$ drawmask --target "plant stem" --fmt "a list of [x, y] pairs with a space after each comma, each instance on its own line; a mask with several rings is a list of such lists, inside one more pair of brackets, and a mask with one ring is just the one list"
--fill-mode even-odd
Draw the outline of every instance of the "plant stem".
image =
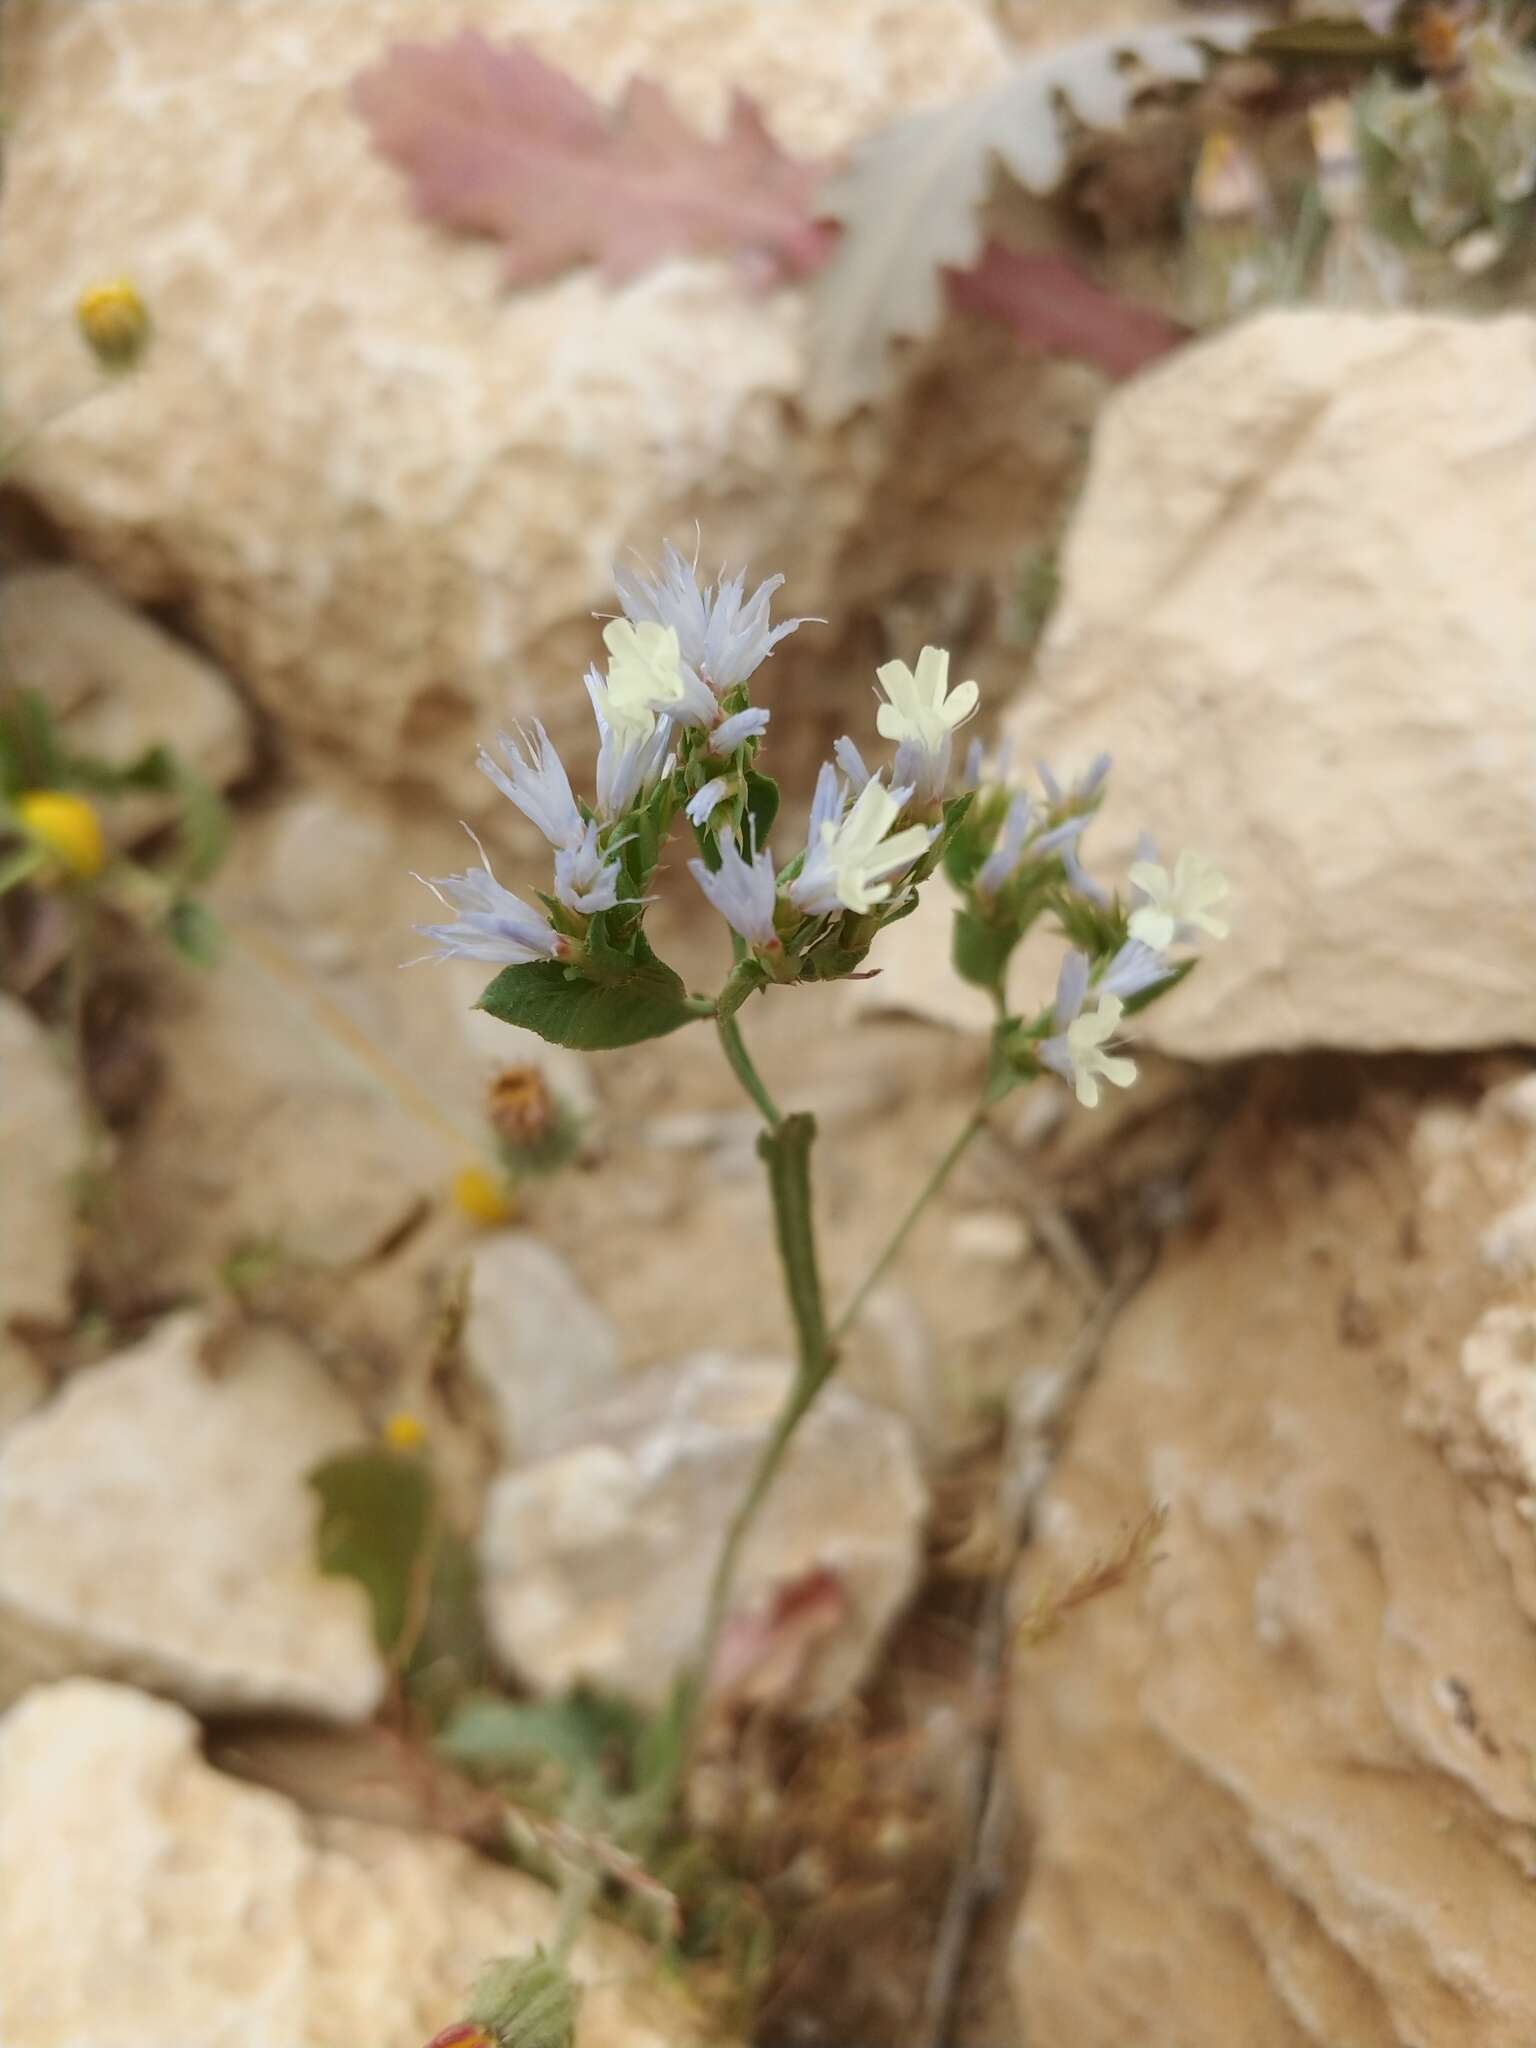
[[798, 1426], [833, 1370], [835, 1355], [828, 1339], [817, 1257], [809, 1158], [815, 1135], [815, 1120], [804, 1113], [783, 1117], [765, 1087], [747, 1051], [733, 1012], [716, 1016], [720, 1038], [733, 1071], [765, 1120], [757, 1147], [767, 1169], [784, 1289], [796, 1329], [798, 1363], [785, 1400], [757, 1457], [748, 1485], [727, 1526], [712, 1577], [691, 1695], [686, 1704], [668, 1788], [673, 1797], [681, 1787], [698, 1730], [710, 1678], [729, 1611], [741, 1551]]
[[771, 1129], [783, 1122], [781, 1115], [748, 1054], [734, 1011], [729, 1013], [717, 1012], [717, 1030], [728, 1061], [742, 1086]]
[[893, 1234], [832, 1329], [831, 1338], [834, 1347], [853, 1325], [867, 1298], [894, 1262], [927, 1205], [943, 1186], [958, 1161], [986, 1123], [985, 1107], [974, 1112], [922, 1186]]

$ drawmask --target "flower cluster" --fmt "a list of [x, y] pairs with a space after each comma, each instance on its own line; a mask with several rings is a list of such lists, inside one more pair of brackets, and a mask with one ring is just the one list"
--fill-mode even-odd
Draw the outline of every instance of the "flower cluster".
[[[1134, 1063], [1111, 1049], [1124, 1019], [1176, 985], [1193, 964], [1187, 950], [1203, 936], [1222, 938], [1228, 929], [1218, 910], [1229, 886], [1212, 864], [1192, 852], [1181, 853], [1169, 871], [1145, 836], [1128, 871], [1129, 898], [1109, 891], [1083, 864], [1082, 840], [1104, 798], [1111, 762], [1099, 755], [1080, 778], [1064, 788], [1048, 767], [1039, 763], [1040, 794], [1010, 784], [1006, 757], [984, 778], [980, 750], [974, 750], [966, 774], [977, 787], [975, 800], [945, 854], [946, 871], [962, 899], [955, 921], [954, 955], [957, 972], [992, 995], [998, 1013], [992, 1087], [998, 1094], [1048, 1068], [1070, 1082], [1084, 1107], [1097, 1106], [1100, 1080], [1124, 1088], [1136, 1078]], [[1016, 1020], [1007, 1010], [1006, 985], [1009, 961], [1031, 927], [1048, 912], [1069, 941], [1053, 1003], [1032, 1021]]]
[[[879, 930], [915, 907], [917, 888], [942, 862], [961, 896], [955, 944], [959, 971], [993, 992], [1001, 1017], [994, 1061], [1011, 1086], [1048, 1068], [1063, 1074], [1091, 1106], [1101, 1078], [1123, 1086], [1135, 1069], [1109, 1049], [1120, 1019], [1181, 976], [1169, 949], [1225, 930], [1215, 911], [1226, 885], [1209, 865], [1186, 853], [1167, 871], [1149, 847], [1130, 871], [1131, 899], [1123, 906], [1083, 868], [1080, 841], [1104, 794], [1107, 756], [1067, 789], [1043, 769], [1037, 796], [1009, 784], [1004, 762], [985, 775], [979, 745], [956, 771], [955, 737], [979, 706], [975, 681], [950, 682], [950, 654], [936, 647], [878, 668], [877, 730], [892, 754], [872, 768], [846, 736], [819, 772], [804, 841], [781, 866], [767, 843], [780, 793], [756, 765], [770, 713], [750, 700], [751, 681], [774, 647], [805, 620], [770, 621], [777, 576], [748, 593], [741, 575], [701, 585], [693, 565], [669, 546], [660, 569], [617, 578], [622, 614], [603, 628], [608, 665], [585, 676], [599, 734], [594, 800], [580, 798], [542, 725], [499, 735], [499, 752], [481, 751], [480, 769], [550, 844], [553, 884], [529, 904], [498, 883], [488, 861], [430, 884], [453, 917], [421, 928], [441, 952], [501, 966], [482, 1006], [560, 1042], [590, 1049], [632, 1043], [709, 1015], [723, 1019], [769, 984], [839, 979], [857, 971]], [[733, 932], [734, 969], [717, 999], [690, 997], [643, 936], [650, 884], [671, 828], [681, 816], [697, 841], [689, 872]], [[1073, 944], [1054, 1007], [1030, 1025], [1008, 1017], [1003, 992], [1007, 961], [1032, 922], [1050, 909]]]
[[1505, 28], [1486, 20], [1473, 24], [1437, 19], [1433, 35], [1421, 37], [1420, 61], [1429, 75], [1418, 85], [1404, 88], [1383, 70], [1359, 95], [1357, 105], [1362, 160], [1380, 225], [1400, 240], [1447, 253], [1458, 271], [1471, 275], [1491, 268], [1529, 227], [1531, 197], [1536, 191], [1536, 60]]

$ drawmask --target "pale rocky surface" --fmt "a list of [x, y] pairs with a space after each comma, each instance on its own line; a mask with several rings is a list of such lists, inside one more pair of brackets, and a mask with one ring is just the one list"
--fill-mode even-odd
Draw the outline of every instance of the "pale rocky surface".
[[[1098, 422], [1087, 483], [1062, 556], [1063, 590], [1037, 669], [1004, 722], [1018, 758], [1079, 772], [1101, 747], [1116, 757], [1108, 804], [1088, 843], [1089, 867], [1114, 882], [1145, 826], [1165, 852], [1197, 847], [1230, 875], [1232, 937], [1137, 1029], [1164, 1050], [1203, 1061], [1293, 1047], [1466, 1048], [1536, 1039], [1530, 879], [1536, 868], [1531, 689], [1536, 641], [1536, 321], [1515, 313], [1486, 321], [1297, 311], [1267, 314], [1179, 354], [1112, 398]], [[984, 1025], [985, 1006], [949, 973], [947, 921], [938, 896], [894, 932], [868, 999]], [[1020, 961], [1020, 989], [1042, 996], [1048, 984], [1037, 955]]]
[[[788, 1366], [705, 1354], [671, 1370], [653, 1370], [611, 1402], [576, 1418], [564, 1433], [567, 1447], [498, 1480], [489, 1497], [481, 1544], [486, 1612], [494, 1647], [510, 1669], [541, 1690], [559, 1691], [583, 1678], [659, 1707], [696, 1647], [718, 1543], [787, 1386]], [[916, 1586], [926, 1499], [907, 1425], [834, 1382], [804, 1421], [743, 1553], [733, 1612], [744, 1617], [764, 1610], [775, 1594], [822, 1568], [836, 1575], [847, 1609], [795, 1694], [795, 1710], [812, 1713], [838, 1703], [867, 1672], [891, 1623]]]
[[385, 1682], [362, 1590], [352, 1581], [321, 1577], [313, 1564], [317, 1501], [305, 1477], [323, 1458], [357, 1441], [357, 1425], [347, 1404], [291, 1340], [272, 1330], [251, 1329], [214, 1359], [203, 1357], [199, 1319], [183, 1315], [167, 1322], [131, 1350], [76, 1375], [49, 1406], [16, 1426], [0, 1450], [0, 1639], [14, 1658], [44, 1676], [88, 1672], [150, 1684], [207, 1711], [279, 1709], [342, 1722], [364, 1720], [378, 1704]]
[[[8, 349], [7, 404], [25, 422], [75, 394], [82, 378], [59, 343], [82, 282], [129, 269], [155, 310], [156, 346], [135, 379], [60, 418], [18, 458], [17, 478], [111, 581], [138, 598], [178, 600], [195, 631], [296, 741], [309, 737], [375, 775], [421, 778], [485, 809], [472, 744], [510, 710], [542, 709], [557, 737], [588, 736], [580, 667], [599, 651], [593, 614], [611, 606], [610, 564], [699, 524], [708, 561], [749, 552], [760, 571], [786, 570], [795, 609], [847, 622], [860, 602], [881, 601], [912, 576], [1004, 563], [1045, 527], [1102, 384], [1083, 366], [1027, 359], [1002, 331], [957, 336], [960, 366], [835, 433], [808, 429], [801, 414], [805, 294], [749, 295], [722, 261], [673, 261], [613, 293], [587, 271], [514, 295], [501, 285], [497, 249], [420, 223], [398, 172], [372, 155], [346, 87], [393, 40], [443, 32], [436, 0], [264, 0], [190, 16], [179, 0], [30, 0], [7, 30], [7, 180], [0, 220], [0, 289], [29, 315]], [[449, 25], [520, 35], [607, 98], [639, 70], [662, 75], [687, 114], [718, 124], [733, 85], [749, 86], [788, 148], [829, 153], [903, 112], [985, 87], [1010, 60], [1006, 40], [981, 0], [827, 0], [786, 36], [778, 11], [740, 0], [598, 0], [554, 11], [539, 0], [465, 0]], [[197, 220], [187, 217], [186, 165], [199, 165]], [[775, 675], [814, 657], [784, 649]]]
[[18, 1003], [0, 996], [0, 1433], [35, 1402], [43, 1389], [38, 1367], [15, 1326], [65, 1327], [71, 1319], [79, 1175], [88, 1157], [88, 1136], [77, 1090], [42, 1026]]
[[[71, 747], [116, 766], [126, 766], [157, 744], [171, 744], [184, 765], [218, 789], [236, 781], [252, 764], [252, 738], [246, 711], [217, 667], [124, 603], [93, 578], [70, 566], [47, 566], [10, 571], [0, 582], [0, 659], [13, 686], [37, 691], [60, 721]], [[172, 815], [173, 799], [144, 793], [115, 799], [104, 810], [104, 823], [120, 843], [127, 843]]]
[[588, 1297], [563, 1259], [529, 1232], [508, 1230], [485, 1235], [470, 1254], [462, 1346], [465, 1362], [494, 1396], [504, 1453], [517, 1459], [537, 1457], [572, 1414], [614, 1390], [620, 1367], [619, 1336], [609, 1317]]
[[[0, 1722], [0, 2034], [9, 2048], [331, 2048], [415, 2048], [461, 2013], [467, 1988], [487, 1959], [550, 1942], [558, 1915], [554, 1896], [530, 1877], [493, 1865], [452, 1840], [359, 1821], [309, 1818], [284, 1798], [225, 1777], [201, 1759], [196, 1724], [183, 1709], [114, 1685], [78, 1680], [35, 1690]], [[677, 2048], [702, 2037], [684, 2003], [662, 1993], [654, 1957], [616, 1930], [592, 1923], [577, 1942], [570, 1967], [582, 1990], [576, 2048]]]
[[1155, 2037], [1188, 2048], [1524, 2048], [1536, 2035], [1536, 1970], [1529, 1933], [1536, 1833], [1529, 1718], [1536, 1675], [1536, 1425], [1529, 1390], [1536, 1291], [1479, 1251], [1489, 1224], [1527, 1197], [1536, 1168], [1529, 1078], [1474, 1099], [1463, 1086], [1422, 1111], [1415, 1086], [1336, 1069], [1277, 1078], [1224, 1141], [1197, 1196], [1196, 1221], [1116, 1327], [1048, 1493], [1021, 1594], [1080, 1570], [1158, 1500], [1171, 1511], [1151, 1569], [1088, 1607], [1018, 1665], [1008, 1735], [1032, 1841], [1030, 1886], [1018, 1932], [1014, 1983], [1027, 2039], [1102, 2048]]

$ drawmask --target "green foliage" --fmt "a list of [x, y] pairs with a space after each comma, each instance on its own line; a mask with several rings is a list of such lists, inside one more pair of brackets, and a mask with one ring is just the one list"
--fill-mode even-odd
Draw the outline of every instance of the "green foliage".
[[[136, 884], [128, 899], [161, 929], [174, 949], [195, 966], [212, 966], [219, 956], [220, 936], [215, 917], [189, 893], [209, 881], [227, 852], [231, 826], [228, 809], [219, 794], [166, 743], [155, 744], [123, 763], [71, 748], [47, 701], [35, 689], [0, 690], [0, 807], [36, 790], [57, 790], [108, 803], [138, 795], [164, 796], [172, 805], [168, 841], [146, 863], [120, 864], [120, 870]], [[25, 879], [30, 861], [17, 875]]]
[[633, 962], [633, 970], [625, 980], [601, 983], [586, 979], [579, 970], [553, 961], [504, 968], [483, 991], [478, 1007], [502, 1021], [532, 1029], [546, 1041], [574, 1049], [591, 1051], [615, 1049], [663, 1036], [697, 1020], [703, 1012], [689, 1002], [681, 978], [659, 961]]
[[459, 1705], [436, 1741], [442, 1756], [477, 1778], [489, 1780], [538, 1780], [553, 1772], [560, 1797], [627, 1784], [646, 1718], [629, 1703], [580, 1687], [557, 1700], [534, 1702], [514, 1701], [493, 1695], [475, 1695]]
[[986, 919], [972, 909], [957, 909], [953, 922], [952, 953], [954, 966], [962, 978], [990, 992], [1002, 992], [1008, 963], [1022, 935], [1012, 919], [1000, 924]]
[[412, 1455], [374, 1448], [342, 1452], [323, 1462], [308, 1476], [320, 1502], [316, 1556], [322, 1574], [351, 1578], [363, 1587], [369, 1601], [375, 1638], [383, 1655], [406, 1679], [416, 1681], [430, 1693], [444, 1695], [478, 1679], [485, 1661], [475, 1596], [474, 1571], [468, 1547], [444, 1524], [432, 1474], [424, 1461]]

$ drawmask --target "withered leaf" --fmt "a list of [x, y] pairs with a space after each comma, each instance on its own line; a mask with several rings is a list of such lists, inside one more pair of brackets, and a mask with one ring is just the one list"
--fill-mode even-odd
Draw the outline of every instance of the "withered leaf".
[[472, 30], [440, 44], [400, 43], [353, 83], [353, 101], [377, 149], [408, 176], [422, 215], [451, 227], [495, 237], [502, 244], [508, 282], [528, 286], [590, 261], [613, 283], [631, 278], [666, 257], [686, 253], [733, 254], [750, 284], [762, 288], [811, 273], [826, 259], [834, 231], [815, 219], [815, 196], [827, 167], [791, 156], [777, 145], [751, 98], [736, 94], [723, 136], [711, 140], [684, 122], [661, 84], [634, 77], [613, 112], [522, 43], [495, 45]]

